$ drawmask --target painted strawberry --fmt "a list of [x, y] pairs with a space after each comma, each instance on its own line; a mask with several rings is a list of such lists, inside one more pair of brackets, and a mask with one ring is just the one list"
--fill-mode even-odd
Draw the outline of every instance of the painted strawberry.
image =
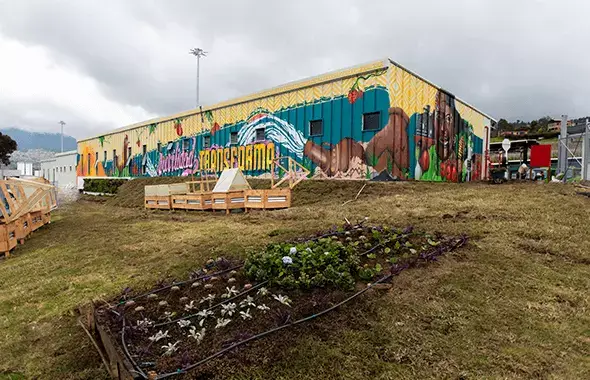
[[363, 91], [358, 89], [359, 88], [354, 88], [350, 90], [347, 97], [348, 97], [349, 103], [353, 104], [357, 100], [362, 97], [363, 93]]
[[210, 132], [212, 136], [215, 135], [216, 132], [220, 130], [220, 126], [216, 121], [210, 131]]
[[178, 136], [182, 136], [183, 135], [183, 131], [181, 119], [176, 119], [175, 122], [174, 127]]
[[421, 167], [423, 171], [427, 171], [429, 168], [429, 161], [430, 159], [428, 150], [423, 150], [419, 160], [420, 167]]

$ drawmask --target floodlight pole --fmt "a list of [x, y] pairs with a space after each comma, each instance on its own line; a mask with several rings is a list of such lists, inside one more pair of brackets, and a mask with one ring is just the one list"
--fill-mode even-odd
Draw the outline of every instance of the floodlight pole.
[[563, 174], [563, 182], [566, 183], [566, 177], [568, 165], [568, 161], [567, 142], [568, 144], [567, 137], [567, 121], [568, 115], [562, 115], [560, 133], [558, 148], [558, 173]]
[[196, 87], [196, 107], [198, 108], [200, 104], [199, 97], [200, 74], [200, 59], [201, 57], [205, 57], [207, 56], [207, 52], [200, 48], [194, 48], [189, 51], [189, 54], [194, 55], [197, 59], [197, 66]]
[[64, 134], [63, 136], [63, 130], [65, 124], [67, 124], [63, 121], [60, 121], [59, 123], [61, 126], [61, 150], [62, 154], [64, 150], [63, 138]]

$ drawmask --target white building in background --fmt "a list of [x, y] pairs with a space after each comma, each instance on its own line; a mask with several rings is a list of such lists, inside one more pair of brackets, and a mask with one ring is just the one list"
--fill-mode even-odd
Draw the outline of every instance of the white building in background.
[[33, 176], [33, 163], [31, 162], [17, 162], [17, 169], [20, 173], [21, 176]]
[[77, 154], [77, 150], [67, 151], [69, 152], [57, 153], [52, 159], [41, 160], [41, 176], [50, 181], [54, 185], [59, 188], [76, 188], [76, 176]]

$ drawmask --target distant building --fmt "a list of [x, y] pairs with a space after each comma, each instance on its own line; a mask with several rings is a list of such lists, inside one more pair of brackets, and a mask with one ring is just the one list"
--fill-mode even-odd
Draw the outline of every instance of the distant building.
[[34, 172], [33, 171], [33, 163], [31, 162], [17, 162], [17, 169], [19, 172], [21, 176], [33, 176]]
[[41, 161], [41, 176], [49, 181], [58, 188], [75, 187], [76, 185], [76, 175], [77, 151], [74, 150], [57, 154], [52, 158]]

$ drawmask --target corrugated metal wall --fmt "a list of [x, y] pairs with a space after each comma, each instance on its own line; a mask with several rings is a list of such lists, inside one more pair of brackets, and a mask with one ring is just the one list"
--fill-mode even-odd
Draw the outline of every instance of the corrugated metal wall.
[[[250, 175], [262, 175], [268, 172], [272, 158], [286, 155], [292, 157], [314, 172], [320, 172], [329, 177], [354, 178], [372, 178], [379, 175], [429, 180], [467, 180], [481, 176], [471, 165], [478, 157], [467, 157], [467, 152], [481, 155], [483, 131], [486, 120], [483, 115], [398, 66], [379, 61], [340, 73], [330, 74], [301, 83], [267, 91], [268, 96], [260, 98], [246, 97], [234, 104], [206, 109], [201, 113], [184, 113], [170, 119], [141, 124], [135, 128], [79, 142], [78, 149], [80, 156], [78, 176], [124, 176], [187, 175], [209, 167], [219, 171], [226, 167], [240, 167]], [[322, 121], [322, 135], [310, 135], [310, 121]], [[449, 173], [440, 165], [445, 163], [453, 167]], [[257, 136], [256, 130], [263, 128], [265, 136]]]

